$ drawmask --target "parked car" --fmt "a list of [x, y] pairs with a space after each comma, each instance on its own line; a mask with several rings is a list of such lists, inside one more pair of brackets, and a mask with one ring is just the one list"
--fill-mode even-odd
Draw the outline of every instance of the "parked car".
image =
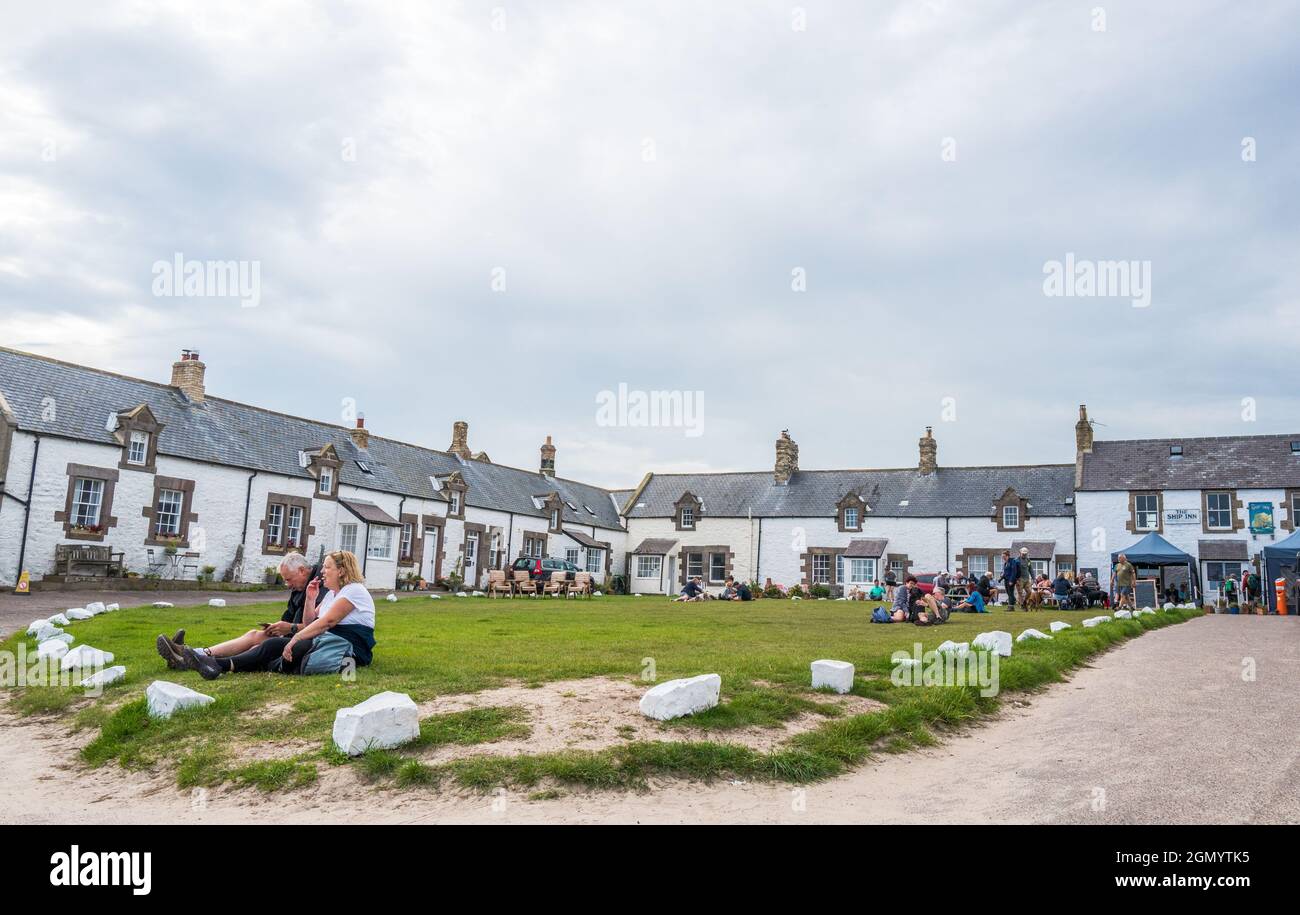
[[553, 572], [562, 571], [567, 572], [566, 579], [570, 581], [574, 580], [575, 573], [581, 571], [576, 564], [562, 559], [520, 557], [513, 562], [511, 567], [512, 571], [528, 571], [532, 580], [537, 581], [549, 581]]
[[940, 573], [936, 572], [923, 572], [919, 573], [912, 573], [917, 580], [917, 587], [924, 593], [928, 594], [933, 592], [935, 580]]

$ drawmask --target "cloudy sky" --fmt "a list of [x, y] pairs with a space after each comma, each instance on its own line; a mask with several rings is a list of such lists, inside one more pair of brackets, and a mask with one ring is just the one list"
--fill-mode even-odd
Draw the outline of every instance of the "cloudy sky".
[[[535, 468], [541, 439], [555, 436], [560, 475], [613, 485], [633, 485], [646, 470], [768, 469], [778, 431], [790, 428], [805, 468], [910, 466], [924, 425], [934, 425], [941, 465], [1072, 461], [1077, 404], [1087, 402], [1101, 438], [1281, 432], [1299, 430], [1300, 265], [1300, 13], [1292, 2], [1080, 2], [678, 3], [163, 3], [8, 4], [0, 37], [0, 344], [166, 382], [181, 347], [201, 350], [211, 394], [330, 421], [353, 399], [374, 433], [445, 448], [453, 419], [470, 421], [470, 444], [500, 462]], [[599, 422], [597, 397], [617, 388], [703, 392], [700, 434]], [[1131, 296], [1047, 296], [1045, 264], [1074, 260], [1149, 263], [1150, 304], [1135, 308]], [[184, 260], [257, 262], [257, 307], [229, 295], [156, 296], [155, 263]]]

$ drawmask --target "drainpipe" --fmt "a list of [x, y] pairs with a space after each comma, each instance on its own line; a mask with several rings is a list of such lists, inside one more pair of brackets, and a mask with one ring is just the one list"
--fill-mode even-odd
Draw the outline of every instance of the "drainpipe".
[[16, 580], [22, 576], [28, 531], [34, 491], [34, 483], [41, 440], [39, 435], [34, 435], [35, 441], [32, 461], [29, 478], [29, 486], [27, 492], [27, 499], [25, 503], [24, 520], [20, 544], [20, 550], [16, 575]]
[[510, 555], [512, 551], [513, 533], [513, 524], [515, 516], [514, 512], [508, 512], [509, 518], [507, 540], [505, 546], [505, 556], [508, 568], [513, 566], [514, 557]]
[[363, 577], [365, 576], [368, 562], [368, 546], [370, 534], [370, 523], [366, 521], [365, 525], [366, 531], [363, 552], [363, 568]]
[[949, 526], [950, 518], [945, 515], [945, 540], [944, 563], [944, 570], [949, 571], [950, 554], [949, 531]]
[[245, 546], [246, 552], [246, 538], [250, 514], [251, 500], [251, 492], [253, 479], [258, 476], [259, 471], [253, 471], [248, 478], [247, 485], [246, 500], [242, 533], [241, 540], [241, 545]]
[[754, 567], [755, 571], [755, 581], [759, 582], [760, 586], [764, 583], [761, 574], [761, 545], [762, 523], [763, 519], [761, 515], [758, 520], [758, 528], [757, 543], [756, 558]]

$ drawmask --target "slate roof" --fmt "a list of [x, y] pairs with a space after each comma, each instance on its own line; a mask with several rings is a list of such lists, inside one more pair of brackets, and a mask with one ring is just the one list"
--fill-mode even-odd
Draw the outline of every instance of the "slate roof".
[[[1300, 433], [1295, 434], [1101, 441], [1094, 442], [1092, 454], [1084, 454], [1081, 491], [1107, 491], [1144, 489], [1269, 488], [1300, 487], [1300, 454], [1291, 453], [1291, 442], [1300, 442]], [[1182, 458], [1171, 458], [1170, 445], [1182, 446]]]
[[882, 538], [865, 538], [861, 539], [852, 539], [844, 553], [845, 558], [879, 558], [884, 554], [888, 541]]
[[837, 504], [849, 489], [856, 491], [869, 507], [868, 517], [993, 517], [993, 504], [1011, 486], [1032, 505], [1031, 516], [1070, 516], [1074, 506], [1066, 502], [1073, 497], [1074, 465], [963, 467], [941, 468], [928, 476], [912, 469], [796, 471], [787, 485], [776, 485], [771, 471], [733, 473], [655, 474], [628, 515], [633, 518], [673, 517], [675, 501], [688, 490], [702, 500], [702, 517], [745, 517], [750, 510], [755, 517], [835, 517]]
[[1198, 556], [1203, 561], [1248, 561], [1248, 546], [1245, 539], [1215, 539], [1213, 540], [1198, 540]]
[[679, 541], [672, 539], [648, 538], [640, 543], [632, 552], [636, 554], [659, 555], [667, 555]]
[[1027, 557], [1032, 560], [1052, 560], [1054, 553], [1056, 541], [1038, 541], [1016, 540], [1011, 543], [1010, 550], [1015, 555], [1019, 555], [1019, 551], [1023, 548], [1028, 550]]
[[352, 500], [339, 498], [339, 502], [360, 519], [368, 523], [390, 526], [401, 526], [400, 522], [390, 516], [379, 506], [371, 502], [360, 500]]
[[589, 535], [581, 531], [565, 528], [564, 533], [584, 547], [605, 549], [605, 544], [595, 539]]
[[[283, 414], [211, 396], [201, 404], [192, 403], [174, 387], [0, 347], [0, 390], [11, 406], [20, 430], [116, 446], [116, 438], [105, 428], [109, 416], [146, 403], [164, 426], [158, 442], [159, 454], [296, 477], [309, 477], [298, 461], [298, 452], [333, 444], [342, 462], [339, 477], [342, 484], [425, 499], [445, 499], [428, 480], [459, 470], [468, 486], [467, 505], [544, 518], [546, 512], [533, 504], [533, 495], [555, 491], [578, 510], [562, 509], [565, 521], [611, 529], [622, 529], [610, 490], [497, 464], [461, 460], [452, 454], [371, 435], [368, 449], [358, 449], [343, 426]], [[356, 463], [360, 459], [373, 471], [365, 474]], [[52, 397], [53, 411], [44, 410], [44, 399]]]

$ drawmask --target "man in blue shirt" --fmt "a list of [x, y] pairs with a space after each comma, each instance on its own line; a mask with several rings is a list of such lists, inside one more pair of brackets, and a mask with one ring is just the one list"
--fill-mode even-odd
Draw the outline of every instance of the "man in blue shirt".
[[978, 590], [972, 590], [967, 598], [953, 609], [959, 612], [988, 613], [986, 606], [981, 594]]

